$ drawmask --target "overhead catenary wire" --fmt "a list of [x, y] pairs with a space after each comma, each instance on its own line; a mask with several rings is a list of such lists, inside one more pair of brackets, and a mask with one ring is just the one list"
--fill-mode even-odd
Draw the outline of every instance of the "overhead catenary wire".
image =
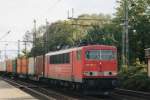
[[9, 31], [5, 33], [1, 38], [0, 36], [0, 40], [4, 39], [11, 31], [9, 29]]
[[49, 8], [50, 10], [49, 11], [55, 10], [54, 9], [58, 3], [62, 1], [63, 0], [58, 0]]
[[[2, 41], [2, 39], [3, 39], [12, 31], [8, 31], [8, 32], [4, 34], [4, 35], [0, 37], [0, 43], [6, 43], [11, 44], [9, 43], [14, 44], [18, 44], [18, 41], [4, 41], [6, 40]], [[36, 30], [34, 36], [35, 36], [33, 41], [23, 41], [19, 41], [19, 46], [20, 44], [21, 42], [24, 43], [25, 47], [25, 51], [27, 49], [26, 45], [28, 44], [26, 43], [31, 43], [35, 44], [37, 42], [35, 42], [36, 40]], [[53, 10], [59, 2], [63, 1], [61, 0], [56, 0], [56, 3], [55, 1], [53, 5], [52, 3], [52, 7], [51, 5], [50, 10]], [[17, 51], [15, 50], [6, 50], [9, 51]], [[41, 41], [41, 43], [45, 43], [45, 41]], [[18, 50], [18, 53], [21, 51], [19, 50]], [[34, 21], [36, 21], [35, 19]], [[33, 43], [34, 41], [35, 43]], [[21, 47], [17, 47], [19, 48]], [[1, 51], [3, 51], [2, 49]], [[34, 28], [35, 28], [35, 27], [34, 26]], [[18, 54], [18, 55], [19, 55], [19, 54]]]
[[[0, 44], [3, 45], [10, 44], [15, 45], [13, 44], [18, 45], [18, 48], [14, 49], [16, 48], [11, 49], [13, 48], [6, 49], [6, 46], [5, 49], [0, 49], [0, 57], [6, 58], [7, 58], [8, 57], [9, 54], [10, 56], [10, 52], [12, 56], [12, 54], [16, 56], [17, 56], [17, 53], [19, 58], [20, 54], [20, 49], [21, 49], [23, 45], [27, 44], [27, 42], [34, 42], [32, 41], [22, 41], [18, 40], [20, 41], [0, 41]], [[25, 50], [27, 50], [26, 46], [25, 45]], [[5, 56], [1, 56], [3, 55], [1, 54], [5, 55]], [[22, 45], [22, 46], [21, 47], [21, 45]], [[7, 54], [6, 53], [7, 51]], [[6, 54], [7, 56], [7, 57], [6, 56]], [[1, 59], [3, 58], [0, 58]]]

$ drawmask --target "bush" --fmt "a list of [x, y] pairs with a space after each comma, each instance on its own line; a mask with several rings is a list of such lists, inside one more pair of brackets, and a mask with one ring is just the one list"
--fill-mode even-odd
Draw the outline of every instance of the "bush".
[[145, 91], [149, 91], [150, 89], [150, 79], [147, 75], [147, 70], [145, 69], [147, 69], [145, 64], [136, 63], [134, 64], [127, 69], [126, 67], [122, 68], [119, 73], [120, 87], [123, 88], [133, 90]]

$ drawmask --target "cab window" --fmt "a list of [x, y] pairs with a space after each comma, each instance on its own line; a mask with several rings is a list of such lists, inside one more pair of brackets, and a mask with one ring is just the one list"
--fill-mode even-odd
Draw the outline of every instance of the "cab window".
[[109, 60], [116, 59], [116, 53], [111, 50], [89, 50], [87, 51], [86, 52], [86, 59], [91, 59], [96, 60], [94, 59], [99, 60]]

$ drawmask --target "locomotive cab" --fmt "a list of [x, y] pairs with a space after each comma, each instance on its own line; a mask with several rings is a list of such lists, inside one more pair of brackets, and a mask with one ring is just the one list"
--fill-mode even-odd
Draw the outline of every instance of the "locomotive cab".
[[117, 73], [117, 52], [116, 48], [112, 46], [107, 46], [99, 45], [97, 46], [92, 46], [85, 48], [84, 49], [84, 57], [83, 76], [83, 82], [87, 88], [89, 88], [103, 91], [111, 90], [116, 87]]

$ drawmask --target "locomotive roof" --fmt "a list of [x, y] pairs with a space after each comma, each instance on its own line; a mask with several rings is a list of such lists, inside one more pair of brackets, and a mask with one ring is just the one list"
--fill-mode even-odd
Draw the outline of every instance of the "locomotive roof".
[[74, 51], [79, 50], [85, 47], [89, 47], [93, 46], [91, 47], [96, 46], [106, 47], [113, 48], [117, 48], [115, 46], [101, 45], [89, 45], [87, 46], [78, 47], [67, 49], [65, 49], [57, 51], [53, 51], [46, 54], [46, 56], [49, 55], [54, 55], [58, 54], [67, 53], [71, 51]]
[[46, 54], [47, 55], [53, 55], [58, 54], [67, 53], [71, 51], [79, 50], [83, 48], [81, 47], [77, 47], [79, 48], [73, 48], [60, 50], [58, 51], [54, 51], [53, 53], [53, 51]]

